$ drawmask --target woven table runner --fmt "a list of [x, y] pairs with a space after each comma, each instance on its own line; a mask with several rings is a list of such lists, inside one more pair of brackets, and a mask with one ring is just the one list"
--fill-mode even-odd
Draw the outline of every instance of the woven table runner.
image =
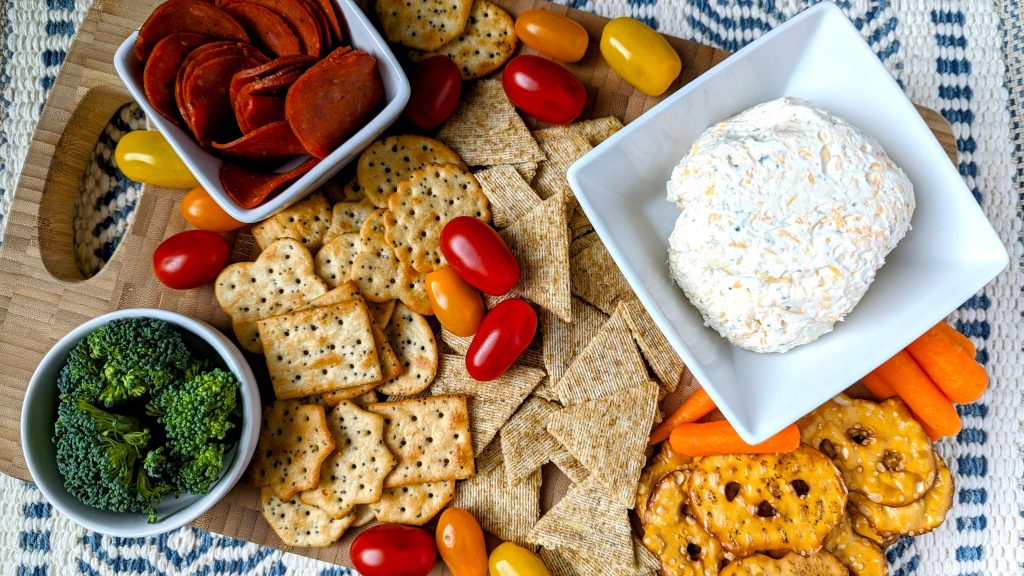
[[[952, 315], [951, 322], [974, 341], [993, 383], [979, 403], [958, 407], [965, 426], [957, 438], [940, 441], [939, 450], [949, 462], [958, 486], [954, 506], [943, 528], [924, 536], [903, 539], [888, 550], [892, 574], [995, 576], [1024, 573], [1024, 351], [1024, 280], [1021, 200], [1024, 196], [1024, 108], [1024, 4], [1011, 0], [994, 2], [913, 1], [909, 2], [838, 2], [913, 101], [940, 111], [952, 124], [960, 157], [959, 170], [1010, 252], [1010, 268]], [[112, 538], [84, 530], [54, 511], [32, 485], [0, 475], [0, 557], [8, 573], [29, 576], [76, 574], [242, 574], [346, 576], [352, 571], [191, 528], [143, 539]], [[89, 6], [89, 0], [0, 0], [0, 238], [34, 126], [78, 25]], [[734, 51], [805, 8], [809, 2], [713, 2], [694, 0], [576, 0], [571, 6], [610, 17], [630, 14], [666, 33]], [[124, 109], [96, 146], [97, 167], [91, 168], [75, 208], [76, 252], [80, 266], [87, 274], [98, 269], [113, 252], [133, 213], [137, 188], [110, 171], [110, 147], [121, 132], [140, 126], [144, 119], [132, 108]]]

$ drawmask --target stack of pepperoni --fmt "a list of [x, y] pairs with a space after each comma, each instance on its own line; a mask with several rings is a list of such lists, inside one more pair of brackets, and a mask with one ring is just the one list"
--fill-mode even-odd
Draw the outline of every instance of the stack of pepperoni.
[[[144, 89], [151, 104], [162, 116], [190, 133], [206, 151], [231, 159], [224, 163], [219, 177], [225, 190], [241, 207], [252, 208], [305, 173], [357, 131], [379, 107], [385, 93], [375, 57], [343, 44], [342, 28], [332, 0], [170, 0], [157, 7], [139, 31], [135, 46], [136, 55], [144, 64]], [[284, 173], [266, 171], [269, 160], [272, 168], [306, 153], [312, 157]]]

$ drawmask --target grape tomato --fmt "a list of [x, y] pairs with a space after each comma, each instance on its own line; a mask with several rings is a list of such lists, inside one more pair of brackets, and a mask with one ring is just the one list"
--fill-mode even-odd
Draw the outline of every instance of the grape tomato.
[[153, 256], [154, 271], [159, 281], [170, 288], [182, 290], [195, 288], [213, 281], [227, 264], [230, 254], [230, 246], [224, 238], [213, 232], [198, 230], [188, 230], [168, 237], [155, 250]]
[[532, 552], [511, 542], [505, 542], [495, 548], [492, 552], [489, 559], [489, 576], [550, 576], [550, 572], [540, 558]]
[[488, 294], [496, 296], [505, 295], [519, 280], [521, 272], [518, 262], [498, 233], [486, 223], [476, 218], [468, 216], [460, 216], [450, 220], [443, 228], [440, 237], [440, 248], [448, 263], [466, 283]]
[[191, 225], [201, 230], [216, 232], [227, 232], [241, 227], [245, 224], [237, 220], [224, 211], [204, 188], [197, 186], [187, 193], [183, 198], [181, 204], [182, 217]]
[[198, 182], [164, 137], [158, 131], [139, 130], [123, 134], [115, 149], [115, 161], [119, 170], [129, 179], [147, 184], [170, 188], [191, 188], [198, 186]]
[[414, 527], [396, 524], [379, 524], [364, 531], [355, 538], [350, 549], [350, 558], [355, 569], [362, 576], [427, 576], [436, 562], [437, 554], [433, 536], [424, 530]]
[[457, 336], [465, 337], [472, 336], [477, 330], [484, 316], [484, 305], [479, 293], [462, 279], [454, 269], [449, 266], [445, 266], [428, 274], [426, 278], [426, 290], [435, 316], [444, 328]]
[[600, 44], [600, 50], [604, 58], [613, 70], [634, 87], [651, 96], [658, 96], [664, 93], [679, 75], [682, 67], [680, 57], [664, 37], [645, 24], [634, 18], [620, 17], [609, 21], [603, 29]]
[[584, 56], [589, 42], [588, 34], [580, 24], [564, 16], [545, 10], [529, 10], [520, 14], [515, 22], [516, 35], [529, 47], [551, 58], [565, 62], [576, 62]]
[[530, 55], [521, 55], [508, 62], [502, 75], [502, 83], [505, 93], [513, 104], [525, 113], [543, 122], [554, 124], [567, 124], [576, 119], [582, 112], [587, 100], [587, 94], [583, 85], [569, 70], [557, 63], [538, 56]]
[[518, 298], [511, 298], [501, 302], [488, 312], [480, 326], [469, 347], [466, 356], [466, 367], [469, 374], [478, 381], [488, 381], [497, 378], [506, 372], [531, 343], [535, 335], [538, 323], [536, 313], [530, 304]]
[[442, 559], [453, 576], [487, 576], [488, 568], [488, 558], [483, 531], [475, 517], [465, 509], [450, 507], [443, 511], [439, 517], [435, 536], [438, 549]]
[[446, 55], [436, 55], [420, 62], [410, 77], [411, 93], [410, 99], [405, 109], [405, 114], [414, 124], [423, 129], [428, 130], [438, 127], [448, 119], [454, 111], [460, 99], [462, 87], [462, 78], [460, 70], [454, 61]]

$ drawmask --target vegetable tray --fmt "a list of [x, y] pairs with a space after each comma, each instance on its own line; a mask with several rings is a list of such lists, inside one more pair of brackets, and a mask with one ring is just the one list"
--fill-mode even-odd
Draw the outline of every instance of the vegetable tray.
[[[159, 307], [199, 318], [230, 335], [230, 318], [218, 308], [211, 285], [196, 290], [176, 291], [160, 285], [151, 270], [151, 253], [164, 238], [187, 228], [178, 208], [184, 191], [144, 186], [134, 217], [112, 259], [93, 277], [84, 279], [73, 258], [72, 213], [79, 187], [98, 137], [115, 112], [132, 99], [113, 69], [113, 55], [120, 43], [143, 23], [158, 0], [104, 0], [92, 4], [46, 104], [32, 140], [15, 195], [0, 256], [0, 472], [30, 482], [19, 439], [20, 413], [26, 385], [46, 350], [77, 325], [109, 311], [131, 307]], [[588, 89], [588, 101], [581, 118], [612, 115], [628, 123], [663, 99], [643, 95], [610, 70], [596, 48], [606, 18], [538, 0], [496, 0], [514, 16], [527, 9], [542, 8], [569, 16], [588, 31], [592, 44], [583, 60], [568, 66]], [[257, 490], [243, 483], [195, 523], [199, 527], [264, 545], [284, 547], [260, 516]], [[682, 58], [683, 72], [668, 91], [668, 95], [729, 56], [728, 52], [672, 37], [667, 38]], [[918, 109], [951, 158], [956, 161], [955, 141], [950, 125], [935, 111]], [[295, 553], [346, 565], [353, 531], [337, 547], [290, 549]], [[244, 230], [229, 237], [233, 244], [232, 261], [248, 260], [254, 249], [251, 235]]]

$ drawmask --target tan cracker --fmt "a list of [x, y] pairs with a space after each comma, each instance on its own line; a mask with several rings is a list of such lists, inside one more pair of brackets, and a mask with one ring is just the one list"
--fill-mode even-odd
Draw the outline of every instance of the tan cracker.
[[281, 499], [269, 488], [264, 488], [261, 492], [261, 512], [270, 526], [285, 545], [299, 547], [327, 547], [338, 541], [344, 533], [352, 524], [354, 517], [350, 515], [339, 519], [333, 517], [316, 507], [304, 504], [296, 498]]
[[335, 442], [327, 424], [324, 407], [316, 404], [304, 404], [297, 400], [278, 400], [263, 409], [260, 437], [250, 469], [251, 482], [257, 487], [269, 486], [283, 500], [289, 500], [300, 492], [317, 487], [321, 466], [335, 448]]
[[476, 173], [476, 177], [484, 193], [489, 200], [494, 226], [500, 229], [508, 226], [541, 204], [541, 200], [524, 179], [511, 165], [498, 165], [487, 168]]
[[303, 200], [253, 226], [252, 232], [258, 246], [262, 251], [275, 240], [281, 238], [293, 238], [300, 241], [311, 253], [319, 249], [331, 225], [331, 208], [323, 194], [313, 194]]
[[275, 394], [278, 399], [296, 398], [318, 393], [379, 382], [382, 376], [368, 311], [362, 300], [350, 300], [338, 304], [295, 311], [259, 321], [260, 335], [264, 342], [267, 364]]
[[384, 444], [384, 422], [382, 416], [360, 409], [355, 403], [344, 401], [333, 408], [327, 416], [328, 427], [335, 440], [336, 448], [321, 467], [319, 484], [317, 488], [299, 493], [299, 498], [304, 504], [315, 506], [336, 518], [342, 518], [350, 514], [356, 504], [373, 503], [379, 501], [384, 493], [383, 482], [395, 465], [395, 459]]
[[483, 77], [500, 68], [514, 54], [517, 44], [514, 21], [506, 11], [486, 0], [474, 0], [466, 27], [458, 38], [432, 52], [410, 51], [410, 59], [417, 62], [436, 55], [445, 55], [452, 59], [460, 69], [463, 80], [471, 80]]
[[432, 310], [425, 289], [425, 276], [398, 260], [385, 237], [384, 210], [377, 210], [365, 221], [360, 233], [360, 253], [353, 262], [352, 279], [357, 283], [359, 290], [369, 302], [401, 301], [412, 310], [422, 314], [431, 314]]
[[375, 11], [380, 21], [385, 35], [390, 42], [421, 50], [435, 50], [456, 39], [463, 32], [468, 20], [473, 0], [375, 0]]
[[356, 233], [345, 233], [334, 236], [318, 250], [314, 259], [314, 272], [332, 289], [349, 280], [353, 263], [360, 250], [360, 234]]
[[379, 414], [385, 418], [385, 443], [397, 459], [398, 463], [385, 482], [386, 488], [446, 480], [464, 479], [472, 476], [475, 471], [466, 398], [460, 395], [420, 398], [367, 405], [367, 410]]
[[493, 444], [479, 457], [477, 475], [472, 478], [460, 482], [452, 505], [465, 509], [475, 516], [484, 530], [504, 540], [528, 547], [527, 534], [540, 517], [541, 472], [539, 468], [518, 483], [509, 483], [497, 444]]
[[440, 249], [441, 230], [452, 219], [461, 216], [471, 216], [488, 223], [491, 218], [487, 199], [475, 177], [467, 169], [451, 164], [433, 164], [413, 172], [406, 178], [398, 183], [397, 190], [389, 199], [389, 213], [385, 214], [386, 237], [399, 260], [421, 273], [428, 273], [447, 263]]
[[462, 160], [454, 151], [441, 142], [424, 136], [412, 135], [397, 135], [378, 140], [369, 146], [360, 156], [357, 167], [358, 181], [364, 189], [367, 198], [376, 206], [382, 208], [387, 206], [389, 197], [397, 190], [398, 184], [412, 173], [433, 164], [448, 164], [463, 165]]
[[515, 164], [544, 161], [546, 157], [504, 92], [500, 79], [485, 79], [478, 82], [463, 93], [462, 100], [450, 119], [443, 125], [438, 134], [438, 139], [450, 146], [470, 166], [490, 166], [498, 164]]
[[371, 505], [376, 521], [384, 523], [395, 523], [418, 526], [425, 524], [437, 515], [452, 499], [455, 493], [456, 485], [455, 481], [447, 480], [420, 484], [416, 484], [386, 489], [380, 501]]
[[638, 385], [648, 380], [647, 370], [632, 338], [623, 314], [617, 310], [597, 332], [594, 337], [572, 361], [556, 385], [562, 405], [570, 406], [601, 397], [622, 389]]
[[249, 352], [259, 353], [263, 351], [257, 324], [258, 320], [287, 312], [303, 306], [310, 300], [328, 292], [328, 287], [315, 275], [313, 258], [310, 253], [298, 240], [287, 238], [274, 241], [259, 256], [255, 262], [241, 262], [229, 265], [218, 276], [215, 283], [215, 295], [221, 309], [231, 317], [233, 330], [241, 346]]
[[521, 269], [520, 281], [512, 288], [511, 294], [524, 297], [553, 312], [566, 321], [571, 321], [571, 300], [569, 266], [569, 242], [566, 218], [566, 196], [560, 195], [548, 199], [499, 233], [517, 259]]
[[382, 394], [406, 396], [416, 394], [425, 389], [434, 381], [438, 366], [439, 358], [436, 342], [431, 327], [425, 318], [402, 304], [398, 304], [392, 319], [386, 331], [386, 335], [394, 350], [399, 363], [403, 370], [403, 374], [382, 383], [379, 389]]

